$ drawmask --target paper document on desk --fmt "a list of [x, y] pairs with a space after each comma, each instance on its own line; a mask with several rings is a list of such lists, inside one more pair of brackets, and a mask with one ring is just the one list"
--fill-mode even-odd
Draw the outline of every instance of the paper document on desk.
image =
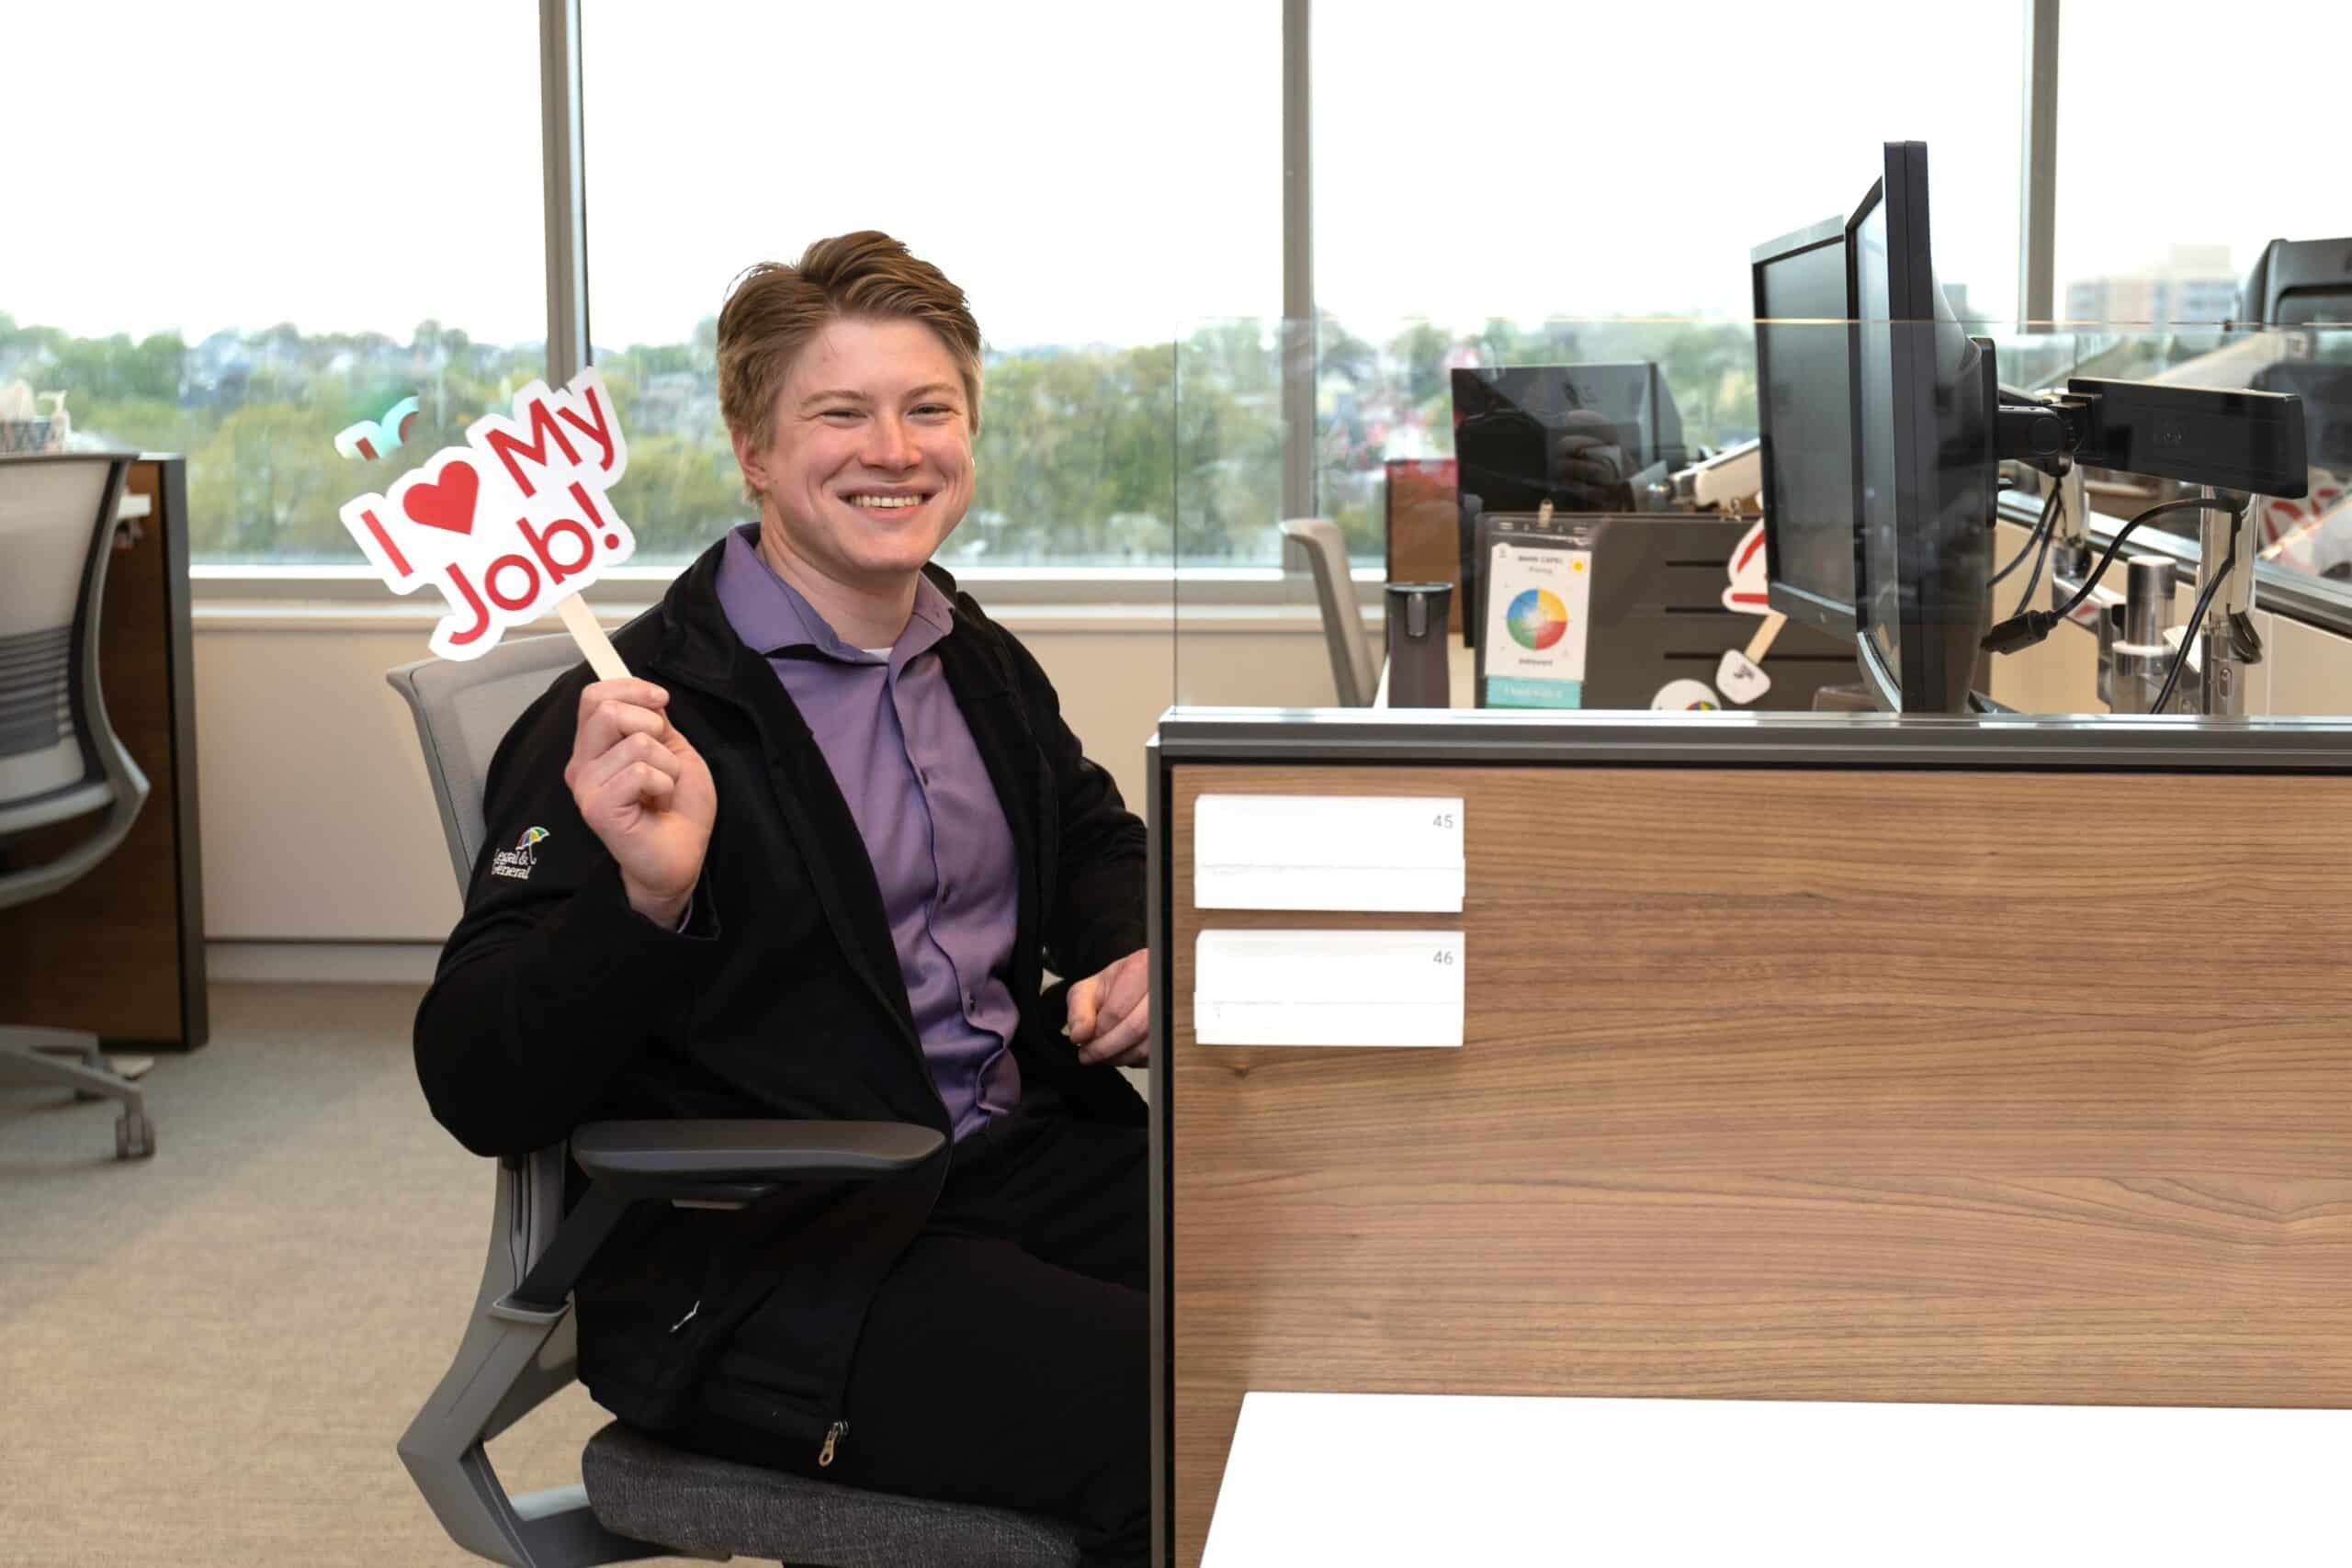
[[1193, 1016], [1196, 1040], [1203, 1045], [1264, 1045], [1459, 1047], [1464, 1039], [1464, 935], [1459, 931], [1206, 931], [1196, 941]]
[[1462, 797], [1423, 797], [1202, 795], [1195, 804], [1193, 900], [1195, 908], [1453, 913], [1462, 911], [1465, 884], [1464, 808]]

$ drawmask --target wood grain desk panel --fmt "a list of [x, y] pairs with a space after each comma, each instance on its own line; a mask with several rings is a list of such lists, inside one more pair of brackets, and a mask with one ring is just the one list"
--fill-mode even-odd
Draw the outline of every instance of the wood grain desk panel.
[[[2336, 936], [2352, 914], [2352, 846], [2324, 834], [2245, 834], [2205, 847], [2181, 825], [2265, 819], [2249, 792], [2293, 791], [2296, 818], [2326, 823], [2352, 809], [2352, 777], [1588, 768], [1272, 767], [1184, 764], [1171, 773], [1170, 1263], [1177, 1561], [1197, 1563], [1242, 1393], [1265, 1390], [2119, 1404], [2352, 1406], [2352, 1058], [2343, 1031], [2352, 983]], [[1429, 928], [1448, 917], [1199, 911], [1191, 905], [1193, 807], [1202, 792], [1464, 795], [1466, 800], [1465, 1047], [1455, 1051], [1198, 1047], [1191, 1025], [1194, 940], [1203, 928]]]
[[[209, 1038], [197, 822], [187, 531], [184, 460], [148, 458], [130, 464], [124, 493], [150, 497], [151, 512], [136, 525], [136, 543], [111, 555], [102, 592], [99, 682], [110, 721], [150, 784], [150, 795], [121, 844], [92, 871], [62, 891], [0, 914], [0, 1021], [91, 1031], [109, 1043], [194, 1049]], [[25, 837], [22, 847], [28, 861], [87, 836], [96, 818], [84, 818]]]

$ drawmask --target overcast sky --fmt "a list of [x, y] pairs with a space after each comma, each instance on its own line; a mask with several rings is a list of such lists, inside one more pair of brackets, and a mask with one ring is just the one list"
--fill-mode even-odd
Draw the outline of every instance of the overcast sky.
[[[1281, 307], [1280, 0], [820, 6], [796, 0], [584, 0], [593, 323], [600, 344], [682, 339], [742, 266], [854, 226], [890, 229], [965, 284], [992, 343], [1151, 341], [1217, 315], [1275, 315]], [[1891, 138], [1928, 141], [1937, 268], [1981, 310], [2015, 309], [2023, 10], [2012, 0], [1934, 6], [1317, 0], [1315, 36], [1316, 250], [1319, 302], [1364, 333], [1405, 318], [1745, 311], [1749, 247], [1855, 204]], [[402, 6], [106, 4], [12, 6], [0, 96], [12, 149], [0, 198], [0, 312], [85, 333], [297, 326], [406, 333], [428, 315], [498, 342], [545, 332], [537, 9], [526, 0], [407, 0]], [[2241, 273], [2267, 237], [2352, 233], [2324, 73], [2290, 62], [2343, 58], [2352, 8], [2253, 0], [2227, 5], [2064, 0], [2057, 282], [2147, 266], [2177, 243], [2227, 244]]]

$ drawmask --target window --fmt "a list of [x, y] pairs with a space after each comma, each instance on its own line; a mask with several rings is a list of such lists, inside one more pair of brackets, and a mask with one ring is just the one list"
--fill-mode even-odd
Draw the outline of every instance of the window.
[[[2307, 498], [2261, 501], [2253, 514], [2265, 574], [2345, 578], [2352, 558], [2352, 332], [2295, 332], [2250, 336], [2224, 333], [2220, 322], [2241, 318], [2239, 289], [2273, 239], [2324, 240], [2352, 234], [2352, 213], [2334, 175], [2341, 129], [2325, 95], [2290, 90], [2295, 69], [2279, 62], [2352, 37], [2335, 14], [2274, 0], [2251, 0], [2226, 12], [2226, 33], [2272, 63], [2210, 80], [2183, 69], [2188, 39], [2207, 38], [2216, 14], [2181, 5], [2069, 0], [2062, 10], [2055, 279], [2063, 314], [2074, 321], [2112, 323], [2109, 331], [2082, 333], [2078, 352], [2103, 376], [2137, 378], [2169, 371], [2202, 385], [2252, 387], [2303, 396], [2312, 474]], [[2129, 475], [2109, 475], [2092, 495], [2098, 511], [2125, 516], [2185, 489]], [[2199, 518], [2175, 513], [2150, 527], [2195, 539]], [[2194, 112], [2199, 101], [2227, 107], [2222, 123]]]
[[[2238, 287], [2270, 239], [2323, 239], [2352, 233], [2352, 213], [2332, 172], [2342, 123], [2329, 95], [2292, 90], [2293, 68], [2283, 62], [2300, 50], [2346, 42], [2352, 31], [2331, 13], [2283, 0], [2246, 0], [2217, 14], [2209, 7], [2143, 0], [2067, 0], [2061, 12], [2060, 110], [2054, 242], [2058, 299], [2070, 319], [2105, 322], [2217, 323], [2236, 315]], [[2212, 78], [2191, 69], [2198, 46], [2227, 38], [2271, 63]], [[2200, 101], [2225, 114], [2222, 123], [2196, 111]]]
[[1427, 6], [1365, 3], [1315, 9], [1313, 90], [1321, 509], [1343, 525], [1358, 556], [1379, 558], [1382, 463], [1452, 454], [1449, 367], [1634, 358], [1659, 363], [1690, 442], [1717, 446], [1755, 434], [1752, 332], [1748, 262], [1750, 246], [1856, 207], [1879, 172], [1884, 141], [1922, 140], [1930, 147], [1933, 249], [1946, 290], [1964, 316], [1998, 322], [2016, 314], [2024, 38], [2022, 7], [1758, 6], [1686, 3], [1616, 8], [1460, 0], [1432, 27]]
[[[188, 456], [192, 555], [198, 562], [302, 564], [359, 560], [335, 515], [341, 502], [427, 456], [542, 368], [546, 316], [536, 10], [419, 0], [391, 16], [372, 9], [288, 5], [239, 9], [230, 26], [218, 7], [48, 6], [11, 11], [0, 78], [13, 137], [7, 207], [42, 220], [12, 225], [0, 255], [0, 379], [62, 389], [76, 434]], [[337, 432], [415, 396], [420, 414], [405, 446], [371, 462], [335, 451]]]
[[[943, 556], [959, 568], [1273, 563], [1282, 476], [1282, 8], [1269, 0], [1212, 0], [1174, 10], [1048, 0], [991, 9], [910, 0], [883, 35], [854, 10], [715, 0], [667, 8], [587, 0], [582, 19], [593, 341], [631, 433], [632, 471], [619, 496], [650, 567], [684, 559], [744, 512], [717, 407], [711, 353], [718, 304], [741, 267], [855, 226], [888, 228], [967, 286], [986, 335], [989, 384], [976, 505]], [[285, 4], [247, 11], [242, 38], [182, 7], [135, 7], [141, 51], [112, 50], [124, 10], [51, 6], [13, 21], [4, 82], [18, 125], [72, 127], [65, 149], [15, 160], [10, 199], [69, 240], [14, 243], [0, 260], [0, 378], [65, 389], [81, 432], [189, 452], [200, 561], [355, 561], [334, 505], [445, 443], [544, 367], [538, 47], [531, 9], [424, 0], [399, 17]], [[1607, 13], [1529, 0], [1464, 0], [1442, 16], [1384, 0], [1313, 8], [1319, 507], [1375, 558], [1383, 463], [1449, 454], [1451, 367], [1636, 357], [1659, 364], [1690, 443], [1722, 446], [1754, 429], [1746, 253], [1757, 242], [1855, 205], [1892, 137], [1932, 146], [1938, 261], [1956, 303], [1989, 325], [2014, 314], [2024, 25], [2020, 6], [1762, 8], [1690, 3]], [[2143, 183], [2209, 144], [2132, 98], [2180, 33], [2114, 4], [2068, 7], [2058, 284], [2132, 267], [2127, 225], [2075, 223], [2081, 211], [2156, 211], [2172, 189], [2118, 190], [2091, 128], [2124, 120], [2182, 147], [2123, 170]], [[420, 407], [407, 446], [366, 470], [332, 436], [413, 395]], [[15, 62], [105, 57], [110, 113], [91, 114], [83, 77]], [[2232, 232], [2297, 231], [2291, 211], [2273, 200]], [[2282, 0], [2256, 0], [2256, 34], [2295, 36]], [[2302, 147], [2322, 144], [2317, 103], [2287, 108]]]
[[[1055, 1], [1013, 8], [918, 4], [895, 8], [886, 30], [857, 8], [726, 4], [660, 7], [593, 0], [582, 17], [593, 340], [630, 439], [630, 472], [614, 495], [649, 561], [685, 559], [747, 513], [717, 404], [715, 318], [732, 276], [756, 260], [791, 260], [813, 239], [868, 227], [891, 232], [966, 288], [988, 344], [976, 501], [940, 558], [953, 566], [1167, 565], [1180, 510], [1204, 490], [1178, 473], [1177, 345], [1280, 313], [1281, 12], [1259, 0], [1214, 0], [1172, 9]], [[1222, 446], [1185, 447], [1182, 461], [1214, 473]]]

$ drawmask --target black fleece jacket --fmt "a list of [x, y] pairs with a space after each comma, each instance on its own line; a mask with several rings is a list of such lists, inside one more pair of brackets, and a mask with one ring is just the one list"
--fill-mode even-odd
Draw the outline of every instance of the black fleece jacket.
[[[768, 664], [738, 639], [717, 601], [715, 546], [614, 641], [631, 671], [669, 690], [668, 714], [709, 765], [718, 798], [716, 824], [685, 931], [662, 930], [629, 908], [616, 863], [579, 817], [563, 779], [587, 669], [575, 668], [523, 715], [497, 750], [485, 788], [486, 845], [413, 1033], [419, 1077], [435, 1116], [473, 1152], [512, 1157], [567, 1138], [578, 1124], [604, 1119], [775, 1118], [904, 1121], [952, 1132], [922, 1053], [876, 877], [851, 814], [808, 728]], [[793, 1185], [737, 1213], [639, 1205], [607, 1244], [577, 1289], [581, 1376], [602, 1404], [634, 1425], [658, 1430], [701, 1408], [813, 1444], [837, 1416], [851, 1351], [874, 1286], [922, 1224], [945, 1171], [944, 1154], [911, 1178], [879, 1183]], [[1012, 829], [1019, 881], [1017, 932], [1008, 985], [1022, 1011], [1012, 1047], [1028, 1095], [1084, 1117], [1141, 1125], [1142, 1103], [1112, 1068], [1082, 1066], [1060, 1032], [1059, 991], [1041, 993], [1042, 970], [1083, 978], [1145, 943], [1145, 829], [1062, 721], [1051, 685], [1028, 652], [933, 566], [955, 617], [936, 653]]]

